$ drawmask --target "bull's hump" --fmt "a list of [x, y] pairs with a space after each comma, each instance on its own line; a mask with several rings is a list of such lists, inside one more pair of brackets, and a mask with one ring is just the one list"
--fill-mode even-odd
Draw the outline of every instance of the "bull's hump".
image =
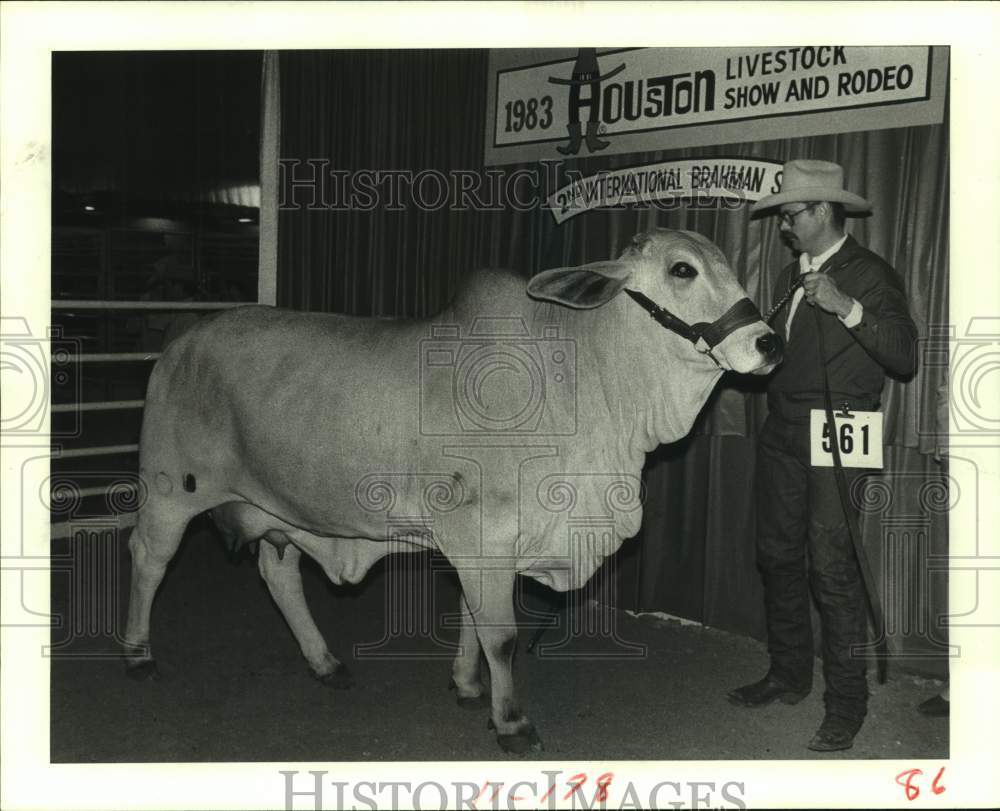
[[503, 269], [481, 269], [471, 274], [459, 290], [451, 306], [430, 321], [436, 321], [453, 313], [459, 318], [473, 318], [493, 312], [525, 312], [532, 304], [526, 292], [526, 280], [512, 271]]
[[199, 334], [192, 330], [192, 339], [201, 343], [252, 339], [254, 334], [258, 332], [320, 335], [336, 334], [342, 331], [363, 329], [368, 325], [384, 325], [394, 323], [388, 320], [327, 313], [311, 313], [259, 305], [253, 305], [229, 310], [205, 321]]

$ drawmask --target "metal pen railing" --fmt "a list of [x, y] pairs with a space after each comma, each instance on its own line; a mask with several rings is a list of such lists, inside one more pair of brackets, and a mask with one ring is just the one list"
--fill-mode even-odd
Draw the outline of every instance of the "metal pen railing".
[[[178, 312], [187, 311], [214, 311], [248, 305], [254, 302], [100, 301], [71, 300], [52, 300], [52, 310], [129, 310]], [[119, 527], [134, 526], [136, 513], [132, 512], [121, 512], [114, 516], [81, 519], [54, 523], [50, 526], [52, 539], [64, 538], [89, 527], [106, 526], [109, 519], [114, 520]], [[146, 401], [133, 399], [52, 404], [51, 414], [142, 409]], [[64, 359], [69, 362], [94, 363], [153, 362], [161, 356], [160, 352], [71, 353]], [[80, 458], [134, 453], [138, 451], [138, 443], [132, 444], [102, 445], [57, 450], [54, 456], [60, 459]], [[83, 498], [109, 494], [109, 487], [91, 487], [74, 491], [75, 496]], [[119, 492], [123, 485], [119, 483], [114, 486]]]

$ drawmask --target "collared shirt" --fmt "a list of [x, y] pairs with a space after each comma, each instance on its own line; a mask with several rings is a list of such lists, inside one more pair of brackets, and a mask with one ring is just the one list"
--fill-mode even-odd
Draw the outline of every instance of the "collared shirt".
[[[814, 257], [810, 257], [804, 252], [799, 256], [800, 274], [818, 271], [826, 261], [842, 248], [847, 238], [846, 234], [825, 251]], [[846, 327], [851, 328], [860, 323], [863, 313], [863, 307], [857, 300], [853, 300], [852, 310], [844, 317], [838, 317]], [[800, 302], [804, 295], [804, 289], [800, 286], [794, 294], [789, 310], [789, 314], [786, 320], [786, 338], [790, 336], [791, 323]]]

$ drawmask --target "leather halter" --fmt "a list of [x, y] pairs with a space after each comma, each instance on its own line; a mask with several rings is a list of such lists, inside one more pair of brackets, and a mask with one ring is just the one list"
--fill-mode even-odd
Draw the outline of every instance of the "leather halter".
[[665, 328], [692, 342], [698, 352], [711, 355], [712, 350], [733, 332], [741, 327], [763, 320], [761, 314], [749, 298], [745, 297], [740, 299], [727, 310], [722, 316], [712, 323], [702, 322], [690, 325], [664, 308], [658, 305], [641, 292], [625, 288], [625, 292], [649, 313], [652, 318]]

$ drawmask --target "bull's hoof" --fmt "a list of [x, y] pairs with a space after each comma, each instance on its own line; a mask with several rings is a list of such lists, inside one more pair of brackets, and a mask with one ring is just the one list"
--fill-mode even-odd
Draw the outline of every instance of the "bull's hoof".
[[126, 675], [131, 679], [135, 681], [151, 681], [160, 679], [160, 675], [155, 660], [150, 659], [135, 663], [128, 663], [126, 669]]
[[526, 731], [508, 735], [502, 734], [497, 734], [497, 742], [504, 752], [512, 754], [523, 754], [529, 751], [541, 752], [543, 748], [541, 740], [533, 728]]
[[344, 690], [352, 688], [355, 684], [353, 676], [348, 667], [341, 663], [331, 672], [321, 675], [314, 674], [319, 681], [325, 686], [331, 687], [338, 690]]
[[[511, 754], [523, 754], [529, 751], [539, 752], [543, 750], [542, 742], [533, 725], [529, 725], [523, 729], [513, 734], [497, 734], [497, 742], [504, 752]], [[494, 723], [490, 720], [487, 727], [492, 730], [496, 728]]]
[[[468, 710], [480, 710], [485, 708], [489, 708], [491, 703], [488, 695], [485, 692], [476, 696], [466, 696], [458, 695], [456, 701], [460, 708]], [[458, 689], [456, 683], [453, 678], [449, 683], [449, 690], [453, 691]]]
[[489, 697], [483, 693], [483, 695], [466, 697], [462, 696], [458, 696], [456, 702], [459, 707], [466, 710], [481, 710], [485, 708], [489, 708], [491, 703]]

